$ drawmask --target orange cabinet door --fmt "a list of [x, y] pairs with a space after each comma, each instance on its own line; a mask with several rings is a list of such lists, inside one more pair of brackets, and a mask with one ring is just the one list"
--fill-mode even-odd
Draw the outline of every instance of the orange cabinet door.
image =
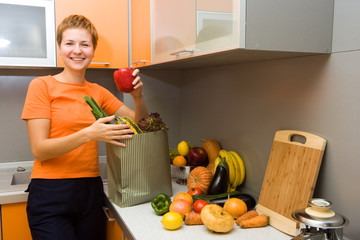
[[115, 240], [122, 239], [122, 231], [120, 227], [117, 223], [116, 221], [110, 221], [112, 222], [107, 222], [107, 240]]
[[1, 205], [2, 221], [2, 231], [4, 240], [32, 240], [30, 230], [28, 224], [26, 210], [26, 202], [22, 203], [18, 203], [6, 204]]
[[112, 213], [107, 209], [106, 208], [107, 215], [112, 218], [113, 218], [112, 221], [108, 220], [106, 226], [106, 240], [116, 240], [123, 239], [127, 240], [127, 238], [123, 237], [123, 233], [121, 228], [118, 223], [117, 223], [113, 217]]
[[150, 0], [137, 0], [135, 1], [131, 1], [131, 62], [132, 66], [137, 67], [145, 66], [151, 64], [151, 17]]
[[[112, 68], [129, 67], [128, 58], [128, 0], [110, 0], [105, 2], [99, 1], [93, 1], [79, 0], [75, 1], [71, 0], [55, 0], [56, 26], [66, 17], [72, 14], [78, 14], [83, 15], [91, 20], [94, 24], [98, 32], [99, 36], [98, 44], [92, 64], [88, 67]], [[59, 67], [63, 67], [63, 63], [61, 57], [57, 53], [57, 64]]]

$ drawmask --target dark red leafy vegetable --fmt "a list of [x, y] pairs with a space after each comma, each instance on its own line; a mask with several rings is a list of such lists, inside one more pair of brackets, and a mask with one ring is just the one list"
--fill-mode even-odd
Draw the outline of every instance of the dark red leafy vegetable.
[[161, 118], [159, 113], [155, 112], [156, 113], [152, 113], [148, 116], [144, 118], [137, 123], [138, 127], [144, 132], [152, 132], [160, 130], [168, 130], [168, 128]]

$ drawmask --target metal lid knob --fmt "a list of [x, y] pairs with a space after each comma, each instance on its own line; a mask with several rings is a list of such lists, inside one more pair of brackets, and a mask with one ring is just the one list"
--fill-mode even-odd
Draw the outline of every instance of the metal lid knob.
[[320, 228], [325, 229], [342, 228], [348, 224], [348, 220], [344, 217], [336, 213], [330, 209], [333, 204], [329, 201], [322, 199], [316, 198], [309, 201], [310, 208], [302, 209], [297, 210], [292, 213], [292, 217], [308, 226]]

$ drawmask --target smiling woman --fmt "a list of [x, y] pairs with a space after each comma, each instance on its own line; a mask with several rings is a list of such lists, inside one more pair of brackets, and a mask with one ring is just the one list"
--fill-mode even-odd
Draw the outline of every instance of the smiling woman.
[[[22, 119], [27, 121], [31, 150], [35, 159], [28, 190], [29, 194], [27, 206], [27, 211], [30, 229], [33, 239], [51, 240], [62, 239], [104, 239], [105, 229], [105, 216], [102, 209], [104, 205], [103, 186], [99, 166], [97, 141], [102, 141], [124, 147], [124, 143], [117, 140], [132, 138], [133, 131], [128, 124], [105, 124], [115, 119], [113, 115], [125, 116], [134, 121], [144, 118], [148, 115], [142, 92], [142, 83], [136, 69], [133, 73], [134, 79], [133, 83], [134, 89], [130, 93], [134, 101], [135, 111], [127, 107], [106, 89], [97, 84], [88, 82], [85, 78], [85, 72], [93, 57], [97, 42], [97, 32], [90, 20], [81, 15], [71, 15], [62, 21], [58, 27], [57, 38], [60, 54], [64, 63], [64, 70], [57, 75], [34, 78], [29, 86], [22, 115]], [[109, 117], [94, 119], [90, 108], [84, 100], [84, 96], [91, 96], [106, 113]]]
[[[59, 54], [62, 58], [66, 69], [71, 69], [71, 70], [84, 72], [94, 56], [94, 52], [96, 44], [92, 43], [92, 37], [88, 31], [84, 29], [72, 28], [71, 29], [67, 29], [62, 33], [63, 37], [62, 41], [59, 45]], [[61, 81], [62, 73], [54, 77]]]

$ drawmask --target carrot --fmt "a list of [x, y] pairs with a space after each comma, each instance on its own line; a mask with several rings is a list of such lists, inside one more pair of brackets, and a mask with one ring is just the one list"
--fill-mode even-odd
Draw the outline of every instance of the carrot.
[[190, 213], [186, 213], [185, 216], [185, 222], [184, 220], [185, 225], [203, 225], [203, 222], [202, 221], [199, 213], [191, 212]]
[[256, 210], [251, 210], [247, 212], [236, 219], [236, 224], [239, 225], [240, 225], [240, 222], [244, 220], [249, 219], [253, 217], [258, 216], [258, 214]]
[[267, 216], [263, 214], [256, 216], [249, 219], [244, 220], [239, 223], [240, 227], [243, 228], [250, 228], [259, 227], [263, 227], [268, 225], [268, 216]]

